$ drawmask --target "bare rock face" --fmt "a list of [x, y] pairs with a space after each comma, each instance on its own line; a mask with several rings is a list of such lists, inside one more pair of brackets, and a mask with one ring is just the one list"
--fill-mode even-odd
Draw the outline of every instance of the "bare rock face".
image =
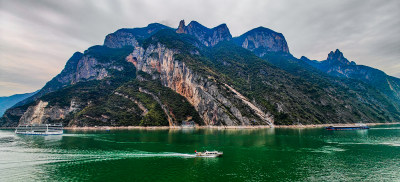
[[185, 21], [183, 20], [181, 20], [179, 24], [178, 29], [177, 28], [176, 33], [188, 33], [186, 32], [185, 31]]
[[[105, 69], [109, 67], [110, 63], [99, 63], [95, 58], [88, 56], [84, 56], [78, 63], [76, 72], [71, 74], [73, 75], [71, 80], [66, 80], [68, 83], [68, 81], [72, 84], [73, 84], [80, 81], [95, 80], [93, 79], [100, 80], [108, 76], [108, 71]], [[119, 69], [123, 69], [121, 68], [116, 68]]]
[[62, 72], [55, 77], [46, 84], [38, 93], [27, 99], [17, 104], [22, 105], [31, 102], [40, 97], [48, 93], [59, 89], [69, 85], [74, 84], [81, 81], [98, 80], [104, 79], [109, 76], [107, 69], [115, 69], [120, 70], [124, 68], [120, 67], [110, 66], [112, 64], [111, 62], [105, 63], [99, 62], [96, 58], [77, 52], [68, 60], [65, 67]]
[[[55, 82], [62, 87], [68, 85], [76, 83], [80, 81], [82, 81], [95, 80], [93, 79], [99, 80], [104, 78], [108, 76], [108, 71], [105, 69], [108, 68], [111, 63], [101, 63], [97, 60], [91, 56], [85, 55], [75, 62], [73, 66], [75, 68], [72, 70], [65, 70], [65, 69], [51, 81], [49, 82]], [[123, 69], [121, 68], [113, 68], [116, 69]], [[42, 89], [47, 89], [46, 86]], [[69, 65], [69, 63], [66, 64]]]
[[124, 46], [128, 45], [133, 46], [137, 46], [138, 44], [138, 42], [133, 34], [127, 32], [121, 31], [120, 31], [115, 32], [115, 33], [107, 35], [105, 41], [104, 40], [104, 45], [111, 48], [121, 48]]
[[232, 36], [226, 24], [222, 24], [218, 26], [211, 29], [208, 28], [195, 21], [190, 22], [186, 27], [185, 24], [184, 20], [181, 20], [178, 29], [175, 31], [178, 33], [182, 33], [192, 35], [196, 37], [196, 38], [206, 46], [214, 46], [220, 42], [225, 40], [228, 41], [232, 39]]
[[[131, 54], [131, 57], [136, 57], [137, 59], [136, 66], [138, 70], [141, 70], [150, 74], [159, 73], [159, 78], [163, 85], [170, 88], [187, 99], [196, 109], [206, 125], [251, 125], [253, 121], [257, 121], [260, 124], [273, 124], [273, 118], [268, 114], [264, 113], [252, 103], [250, 107], [250, 102], [240, 94], [233, 93], [235, 97], [229, 97], [225, 94], [223, 94], [222, 90], [231, 90], [231, 87], [222, 85], [201, 76], [190, 69], [183, 61], [177, 60], [173, 56], [179, 52], [171, 50], [161, 44], [149, 46], [146, 50], [138, 50]], [[238, 103], [261, 115], [254, 115], [251, 117], [246, 116], [234, 105]], [[159, 55], [156, 57], [153, 55]]]
[[156, 23], [152, 23], [154, 24], [150, 24], [146, 27], [140, 28], [125, 29], [121, 29], [113, 33], [107, 35], [104, 41], [104, 46], [106, 46], [110, 48], [121, 48], [125, 46], [131, 46], [135, 47], [139, 45], [139, 41], [143, 40], [149, 37], [158, 31], [162, 29], [170, 29], [170, 27]]
[[278, 33], [267, 28], [262, 27], [258, 27], [258, 28], [253, 29], [238, 37], [234, 38], [234, 41], [239, 45], [253, 52], [260, 57], [264, 56], [267, 52], [279, 52], [289, 54], [289, 49], [286, 41], [284, 36], [280, 33]]
[[343, 53], [338, 49], [337, 48], [335, 52], [332, 51], [328, 54], [327, 61], [332, 64], [337, 64], [352, 65], [350, 64], [355, 65], [355, 63], [353, 62], [351, 62], [343, 56]]
[[30, 106], [20, 119], [19, 124], [40, 124], [47, 123], [50, 121], [64, 119], [66, 115], [70, 112], [69, 108], [61, 108], [57, 106], [50, 107], [46, 107], [48, 106], [48, 102], [45, 102], [40, 100], [37, 104], [38, 105]]

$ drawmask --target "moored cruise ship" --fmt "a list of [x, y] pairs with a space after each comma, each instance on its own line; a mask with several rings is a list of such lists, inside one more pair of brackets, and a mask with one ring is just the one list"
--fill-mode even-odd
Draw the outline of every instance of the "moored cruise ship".
[[35, 135], [59, 135], [63, 134], [63, 128], [62, 124], [21, 124], [17, 126], [15, 132], [16, 134]]

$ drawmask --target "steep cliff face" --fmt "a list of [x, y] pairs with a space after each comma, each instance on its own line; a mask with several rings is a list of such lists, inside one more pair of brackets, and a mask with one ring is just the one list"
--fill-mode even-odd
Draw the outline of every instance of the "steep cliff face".
[[[71, 74], [71, 80], [67, 79], [66, 82], [67, 83], [73, 84], [81, 81], [94, 80], [99, 80], [103, 79], [108, 76], [108, 71], [105, 69], [108, 68], [111, 63], [99, 63], [95, 58], [88, 56], [84, 56], [78, 63], [76, 72]], [[124, 68], [122, 67], [111, 67], [112, 69], [121, 70]]]
[[141, 28], [125, 29], [121, 29], [111, 34], [107, 35], [104, 41], [104, 46], [106, 46], [110, 48], [121, 48], [125, 46], [134, 46], [134, 47], [138, 46], [140, 42], [149, 37], [158, 31], [162, 29], [170, 29], [172, 28], [156, 23], [152, 23], [154, 24], [150, 24], [146, 27]]
[[232, 36], [226, 24], [222, 24], [218, 26], [211, 29], [208, 28], [202, 25], [195, 21], [191, 21], [186, 27], [184, 20], [181, 20], [178, 29], [175, 31], [178, 33], [182, 33], [192, 35], [198, 39], [200, 41], [206, 46], [214, 46], [220, 42], [225, 40], [228, 41], [232, 39]]
[[253, 52], [260, 57], [264, 56], [267, 52], [277, 52], [282, 53], [289, 54], [289, 49], [286, 41], [284, 36], [280, 33], [278, 33], [267, 28], [261, 27], [259, 27], [249, 31], [238, 37], [235, 37], [234, 40], [237, 44]]
[[65, 118], [67, 114], [78, 108], [74, 108], [74, 103], [71, 103], [71, 107], [67, 107], [63, 108], [58, 106], [54, 106], [48, 107], [48, 102], [45, 102], [41, 100], [39, 100], [39, 101], [36, 105], [30, 106], [27, 110], [22, 116], [19, 121], [19, 124], [39, 124], [48, 123], [49, 121], [60, 120]]
[[[252, 123], [265, 124], [273, 125], [273, 117], [268, 114], [266, 114], [250, 102], [243, 96], [237, 92], [232, 92], [231, 86], [220, 84], [203, 77], [189, 68], [183, 60], [178, 60], [174, 58], [179, 52], [167, 48], [161, 44], [149, 46], [145, 51], [137, 51], [130, 57], [137, 57], [137, 69], [151, 74], [158, 73], [162, 84], [183, 96], [192, 104], [199, 113], [206, 125], [251, 125]], [[234, 105], [237, 104], [248, 108], [256, 113], [250, 116], [246, 116]], [[231, 90], [233, 97], [228, 97], [222, 92], [229, 92]]]
[[48, 82], [46, 84], [41, 90], [32, 96], [16, 104], [16, 106], [20, 106], [34, 101], [38, 98], [48, 93], [59, 89], [66, 86], [67, 85], [69, 85], [74, 78], [74, 73], [76, 72], [78, 63], [82, 58], [84, 56], [83, 53], [77, 52], [75, 52], [71, 58], [67, 61], [65, 66], [61, 73]]
[[74, 53], [72, 57], [68, 60], [64, 68], [61, 73], [48, 82], [46, 84], [39, 92], [23, 101], [18, 103], [16, 106], [23, 105], [33, 101], [46, 94], [75, 83], [82, 81], [96, 80], [100, 80], [105, 78], [109, 76], [109, 70], [118, 70], [120, 71], [124, 68], [118, 65], [113, 65], [113, 60], [107, 62], [101, 61], [101, 58], [93, 56], [98, 54], [91, 53], [97, 51], [102, 50], [99, 46], [95, 46], [90, 48], [83, 54], [79, 52]]
[[352, 65], [356, 65], [355, 62], [351, 62], [346, 58], [344, 56], [342, 52], [341, 52], [337, 48], [335, 52], [332, 51], [329, 53], [326, 61], [330, 63], [331, 64], [337, 64]]

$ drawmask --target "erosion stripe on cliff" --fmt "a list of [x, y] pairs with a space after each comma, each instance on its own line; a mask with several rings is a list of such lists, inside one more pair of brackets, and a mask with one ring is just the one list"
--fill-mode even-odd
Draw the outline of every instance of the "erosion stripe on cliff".
[[147, 90], [140, 87], [139, 86], [139, 91], [150, 95], [152, 96], [154, 100], [156, 100], [159, 105], [160, 103], [160, 105], [167, 117], [169, 124], [169, 126], [175, 126], [175, 124], [173, 119], [169, 114], [168, 110], [158, 97], [152, 93], [148, 91]]
[[254, 110], [257, 115], [258, 116], [263, 120], [267, 122], [267, 124], [272, 125], [273, 125], [273, 119], [252, 103], [244, 96], [234, 89], [225, 83], [224, 84], [224, 85], [237, 95], [241, 100], [253, 110]]

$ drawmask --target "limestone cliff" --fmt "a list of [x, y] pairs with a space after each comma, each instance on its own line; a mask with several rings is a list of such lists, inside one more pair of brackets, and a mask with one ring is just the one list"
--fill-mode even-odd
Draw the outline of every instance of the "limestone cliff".
[[[222, 85], [213, 80], [203, 77], [189, 68], [182, 60], [178, 60], [173, 57], [180, 52], [178, 52], [167, 48], [161, 44], [149, 46], [146, 50], [139, 48], [132, 53], [128, 58], [130, 61], [132, 57], [136, 57], [136, 62], [134, 62], [138, 70], [141, 70], [150, 74], [158, 73], [162, 84], [183, 96], [192, 104], [199, 113], [206, 125], [251, 125], [253, 121], [262, 124], [273, 124], [273, 117], [263, 112], [253, 104], [252, 104], [243, 96], [237, 92], [233, 95], [237, 95], [237, 97], [227, 97], [222, 90], [233, 90], [229, 85]], [[243, 114], [233, 103], [239, 103], [243, 106], [255, 111], [255, 114], [250, 117]]]
[[120, 66], [110, 66], [113, 62], [101, 62], [96, 58], [88, 52], [91, 50], [97, 49], [97, 46], [91, 48], [83, 54], [79, 52], [74, 53], [74, 54], [67, 62], [64, 68], [61, 73], [56, 76], [51, 80], [37, 93], [31, 97], [17, 104], [17, 106], [25, 104], [31, 102], [44, 95], [69, 85], [74, 84], [81, 81], [98, 80], [104, 79], [109, 76], [109, 70], [119, 70], [124, 69]]
[[211, 29], [208, 28], [195, 21], [191, 21], [186, 27], [184, 20], [181, 20], [178, 29], [175, 31], [178, 33], [182, 33], [192, 35], [202, 42], [205, 46], [214, 46], [220, 42], [223, 41], [228, 41], [232, 39], [232, 36], [226, 24], [222, 24], [218, 26]]
[[238, 37], [235, 37], [234, 40], [237, 44], [253, 52], [260, 57], [264, 56], [267, 52], [275, 52], [289, 54], [289, 49], [286, 41], [284, 36], [280, 33], [278, 33], [267, 28], [262, 27], [258, 27], [249, 31]]
[[19, 121], [19, 124], [40, 124], [47, 123], [50, 121], [64, 119], [66, 115], [72, 111], [74, 110], [68, 107], [64, 108], [63, 108], [56, 106], [47, 107], [49, 102], [45, 102], [41, 100], [39, 100], [39, 101], [36, 105], [30, 106], [27, 110], [22, 116]]
[[125, 46], [138, 46], [140, 41], [142, 41], [158, 31], [162, 29], [170, 29], [169, 27], [156, 23], [152, 23], [154, 24], [150, 24], [146, 27], [140, 28], [127, 29], [129, 28], [123, 29], [121, 29], [113, 33], [107, 35], [104, 41], [104, 46], [106, 46], [110, 48], [121, 48]]

